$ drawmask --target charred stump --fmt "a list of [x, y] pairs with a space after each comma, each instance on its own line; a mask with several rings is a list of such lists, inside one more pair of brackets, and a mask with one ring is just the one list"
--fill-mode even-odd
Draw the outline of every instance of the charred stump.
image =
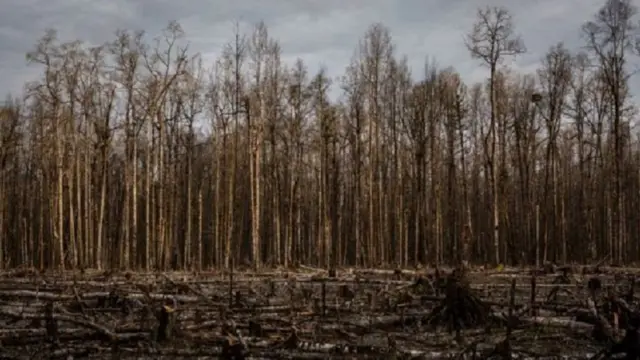
[[246, 359], [245, 350], [243, 345], [239, 342], [232, 339], [228, 337], [225, 341], [222, 347], [221, 359], [228, 360], [242, 360]]
[[57, 344], [59, 340], [59, 330], [57, 322], [54, 316], [54, 302], [48, 302], [45, 306], [44, 310], [45, 318], [45, 326], [47, 338], [48, 342], [53, 345]]
[[[176, 303], [175, 299], [167, 300], [167, 303], [160, 308], [156, 315], [158, 321], [158, 325], [154, 333], [154, 341], [160, 343], [168, 341], [171, 337], [175, 323], [175, 313]], [[171, 303], [171, 305], [167, 304]]]
[[446, 326], [449, 332], [455, 331], [458, 338], [462, 329], [485, 326], [489, 317], [489, 308], [471, 289], [464, 270], [456, 269], [448, 277], [446, 281], [445, 293], [445, 297], [438, 306], [436, 306], [428, 316], [426, 320], [427, 324], [434, 326]]
[[600, 353], [604, 356], [605, 359], [609, 359], [616, 355], [625, 354], [625, 355], [622, 359], [632, 360], [633, 359], [640, 359], [640, 335], [639, 330], [640, 322], [636, 316], [628, 325], [623, 339], [619, 342], [614, 343]]
[[298, 337], [297, 330], [294, 326], [290, 335], [280, 346], [281, 348], [290, 350], [293, 349], [297, 349], [300, 343], [300, 338]]
[[249, 335], [253, 337], [262, 337], [264, 336], [264, 332], [262, 326], [257, 322], [253, 320], [250, 320], [248, 324], [249, 328]]

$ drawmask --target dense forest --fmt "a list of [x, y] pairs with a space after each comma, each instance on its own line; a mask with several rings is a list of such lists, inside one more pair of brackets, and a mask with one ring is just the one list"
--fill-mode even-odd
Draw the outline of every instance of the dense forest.
[[[246, 34], [238, 30], [214, 64], [204, 64], [199, 55], [189, 53], [188, 42], [178, 23], [170, 23], [159, 38], [150, 38], [142, 32], [117, 30], [112, 41], [99, 46], [59, 41], [54, 30], [48, 31], [26, 56], [29, 64], [42, 70], [39, 80], [27, 84], [23, 94], [12, 96], [0, 110], [0, 267], [160, 269], [194, 269], [237, 266], [407, 266], [464, 262], [523, 265], [547, 262], [589, 262], [608, 257], [615, 263], [638, 261], [640, 254], [640, 138], [633, 132], [637, 111], [629, 86], [640, 51], [639, 21], [631, 0], [609, 0], [580, 30], [585, 46], [576, 54], [560, 43], [551, 45], [535, 74], [518, 74], [502, 62], [527, 50], [508, 8], [480, 8], [466, 38], [469, 55], [489, 71], [485, 82], [466, 85], [454, 69], [428, 62], [423, 74], [411, 74], [406, 58], [397, 54], [388, 27], [374, 23], [363, 36], [342, 78], [330, 79], [324, 70], [309, 74], [302, 60], [288, 65], [280, 61], [281, 47], [262, 22]], [[330, 90], [340, 88], [339, 100], [330, 99]]]

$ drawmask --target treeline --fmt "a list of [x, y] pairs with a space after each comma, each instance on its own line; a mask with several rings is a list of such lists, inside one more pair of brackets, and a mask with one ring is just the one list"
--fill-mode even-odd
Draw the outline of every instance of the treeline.
[[[608, 256], [616, 263], [640, 260], [640, 143], [632, 130], [637, 112], [628, 89], [634, 60], [640, 52], [636, 12], [630, 0], [609, 0], [581, 30], [586, 50], [574, 54], [561, 44], [551, 45], [536, 74], [518, 74], [500, 65], [503, 59], [526, 51], [507, 8], [481, 8], [467, 38], [468, 52], [490, 71], [486, 82], [466, 85], [454, 70], [430, 64], [422, 77], [410, 74], [406, 59], [396, 54], [389, 30], [379, 23], [369, 27], [341, 80], [331, 81], [324, 71], [308, 74], [304, 62], [282, 63], [279, 41], [270, 37], [265, 24], [258, 24], [250, 35], [236, 34], [214, 64], [204, 64], [199, 55], [191, 55], [179, 24], [171, 23], [159, 39], [148, 40], [142, 32], [118, 31], [113, 41], [94, 48], [79, 41], [59, 42], [54, 31], [48, 32], [27, 56], [30, 63], [42, 69], [41, 79], [27, 85], [24, 95], [10, 99], [0, 113], [0, 267], [32, 266], [39, 268], [198, 268], [241, 266], [291, 266], [302, 263], [323, 266], [410, 266], [420, 263], [485, 263], [534, 264], [546, 261], [589, 262]], [[331, 87], [343, 90], [339, 101], [330, 101]]]

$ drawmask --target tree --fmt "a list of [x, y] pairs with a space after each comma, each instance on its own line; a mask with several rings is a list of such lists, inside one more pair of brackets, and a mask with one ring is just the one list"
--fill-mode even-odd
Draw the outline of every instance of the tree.
[[629, 111], [625, 108], [629, 95], [628, 81], [629, 77], [627, 57], [633, 51], [633, 46], [640, 43], [640, 28], [634, 23], [634, 18], [637, 13], [637, 9], [630, 0], [608, 0], [605, 4], [597, 13], [594, 20], [587, 22], [583, 27], [583, 33], [586, 39], [587, 46], [599, 67], [601, 80], [605, 86], [609, 97], [607, 101], [612, 107], [611, 129], [613, 140], [613, 188], [611, 194], [612, 223], [611, 228], [610, 248], [614, 259], [619, 262], [624, 261], [623, 257], [625, 244], [624, 233], [624, 214], [622, 194], [622, 187], [623, 181], [622, 166], [624, 159], [622, 126]]
[[538, 77], [540, 82], [543, 100], [536, 104], [543, 106], [540, 112], [546, 126], [547, 138], [545, 161], [546, 165], [545, 169], [544, 188], [545, 214], [551, 214], [550, 218], [545, 227], [543, 258], [545, 262], [548, 254], [548, 241], [562, 243], [561, 259], [566, 263], [567, 255], [567, 248], [564, 212], [560, 212], [560, 205], [563, 195], [558, 192], [558, 137], [560, 133], [560, 126], [561, 118], [565, 110], [565, 104], [572, 80], [571, 78], [572, 56], [561, 43], [552, 47], [542, 61], [542, 67], [538, 72]]
[[142, 32], [118, 30], [110, 41], [94, 47], [80, 41], [60, 41], [53, 30], [46, 33], [27, 57], [32, 66], [41, 70], [40, 77], [0, 107], [0, 267], [27, 266], [54, 268], [191, 269], [310, 265], [327, 267], [350, 266], [407, 266], [498, 262], [512, 265], [596, 261], [611, 253], [617, 262], [638, 261], [640, 214], [630, 210], [640, 205], [640, 138], [631, 130], [639, 108], [630, 100], [631, 63], [637, 31], [632, 3], [611, 1], [582, 29], [589, 46], [584, 52], [573, 53], [561, 44], [551, 46], [535, 73], [522, 73], [503, 65], [501, 60], [525, 51], [505, 8], [482, 8], [466, 44], [472, 55], [490, 69], [487, 82], [467, 83], [453, 68], [429, 58], [419, 79], [412, 79], [407, 58], [396, 55], [389, 28], [374, 23], [364, 35], [338, 84], [328, 76], [330, 68], [310, 74], [302, 59], [288, 64], [277, 41], [269, 36], [265, 23], [257, 24], [247, 37], [239, 30], [211, 65], [187, 49], [185, 33], [173, 22], [155, 39]]
[[473, 58], [479, 59], [490, 69], [489, 82], [489, 101], [491, 106], [489, 132], [484, 141], [487, 166], [492, 185], [493, 201], [492, 207], [493, 217], [493, 236], [495, 256], [494, 260], [496, 264], [500, 263], [500, 211], [499, 206], [500, 202], [498, 190], [499, 186], [498, 171], [498, 159], [496, 159], [496, 149], [497, 143], [496, 128], [501, 125], [496, 124], [496, 107], [495, 84], [498, 66], [505, 56], [513, 56], [524, 52], [525, 48], [521, 39], [514, 34], [514, 27], [511, 15], [506, 8], [495, 7], [478, 10], [477, 19], [467, 40], [467, 46]]

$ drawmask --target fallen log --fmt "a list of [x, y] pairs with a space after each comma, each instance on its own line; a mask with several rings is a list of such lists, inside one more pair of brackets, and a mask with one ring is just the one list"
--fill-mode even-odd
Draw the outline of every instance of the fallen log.
[[[76, 296], [72, 294], [60, 294], [42, 291], [18, 290], [14, 290], [10, 291], [0, 291], [0, 299], [14, 299], [19, 298], [24, 299], [50, 301], [65, 302], [75, 300]], [[152, 293], [148, 295], [154, 300], [165, 300], [171, 298], [175, 298], [178, 302], [185, 303], [195, 303], [199, 301], [200, 297], [196, 296], [163, 294]], [[80, 298], [83, 300], [92, 300], [109, 296], [111, 292], [90, 292], [80, 294]], [[138, 300], [146, 298], [145, 294], [139, 293], [129, 293], [124, 295], [126, 298]]]
[[364, 318], [356, 320], [351, 320], [345, 321], [345, 324], [364, 328], [379, 329], [402, 325], [403, 324], [414, 323], [422, 320], [431, 312], [425, 311], [426, 312], [411, 313], [399, 315], [374, 316], [369, 318]]
[[[58, 314], [52, 314], [53, 320], [67, 322], [79, 326], [93, 330], [102, 335], [107, 339], [112, 340], [120, 340], [124, 338], [107, 327], [84, 319]], [[5, 316], [20, 320], [38, 320], [42, 321], [47, 318], [43, 313], [42, 315], [27, 313], [17, 313], [5, 310], [0, 310], [0, 316]]]
[[558, 327], [567, 328], [572, 330], [591, 331], [594, 325], [574, 320], [576, 319], [565, 317], [545, 317], [537, 316], [535, 317], [523, 317], [518, 319], [519, 322], [525, 324], [541, 326], [550, 327]]

